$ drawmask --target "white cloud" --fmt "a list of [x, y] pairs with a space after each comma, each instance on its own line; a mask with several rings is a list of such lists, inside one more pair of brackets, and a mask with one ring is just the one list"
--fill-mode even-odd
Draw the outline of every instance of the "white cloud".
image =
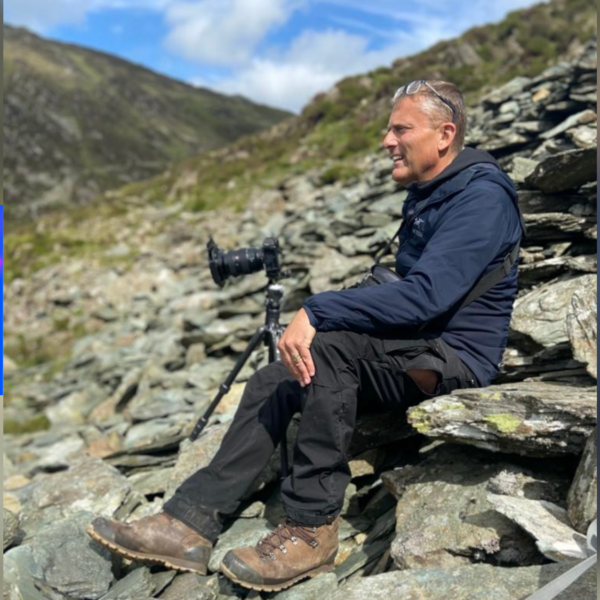
[[[323, 32], [305, 31], [293, 41], [291, 46], [283, 55], [253, 58], [249, 64], [229, 78], [210, 83], [212, 88], [230, 94], [239, 94], [258, 102], [280, 107], [297, 112], [316, 94], [328, 89], [345, 76], [366, 72], [382, 65], [388, 65], [399, 56], [412, 54], [438, 40], [443, 33], [442, 24], [433, 22], [416, 37], [404, 31], [391, 32], [394, 41], [377, 50], [369, 50], [369, 40], [365, 37], [340, 30], [330, 30]], [[193, 84], [206, 85], [206, 81], [194, 79]]]
[[550, 0], [471, 0], [467, 1], [453, 0], [405, 0], [401, 2], [397, 0], [380, 0], [376, 3], [368, 3], [361, 0], [312, 0], [313, 3], [337, 6], [344, 9], [387, 18], [392, 21], [415, 21], [424, 22], [432, 18], [441, 18], [448, 21], [450, 26], [456, 20], [469, 23], [473, 25], [498, 20], [511, 11], [531, 6], [540, 3], [548, 2]]
[[175, 2], [167, 8], [165, 16], [171, 30], [166, 39], [166, 45], [169, 50], [190, 60], [215, 64], [233, 65], [248, 61], [257, 45], [270, 30], [286, 22], [298, 3], [287, 0], [217, 0], [205, 0], [192, 2]]
[[45, 0], [5, 0], [4, 8], [5, 12], [5, 21], [13, 24], [27, 27], [35, 31], [42, 32], [53, 26], [61, 24], [79, 24], [83, 22], [93, 0], [58, 0], [49, 2]]
[[83, 24], [88, 13], [105, 9], [129, 9], [140, 8], [155, 11], [162, 11], [174, 0], [4, 0], [4, 20], [8, 23], [15, 25], [24, 26], [40, 33], [46, 32], [54, 26], [76, 24]]
[[[5, 0], [5, 21], [43, 31], [55, 25], [83, 22], [87, 13], [107, 9], [145, 9], [162, 13], [167, 27], [164, 44], [171, 54], [164, 59], [185, 58], [198, 64], [199, 76], [192, 82], [224, 92], [243, 95], [255, 101], [299, 111], [316, 93], [327, 90], [341, 78], [391, 64], [395, 59], [416, 53], [443, 39], [455, 37], [470, 27], [501, 19], [507, 12], [533, 5], [537, 0], [379, 0], [375, 2], [360, 0]], [[293, 13], [303, 7], [306, 18], [317, 24], [326, 13], [337, 28], [323, 31], [300, 30], [280, 47], [266, 46], [267, 35], [285, 24]], [[211, 65], [230, 66], [232, 70], [229, 76], [216, 80], [206, 74], [205, 68]], [[372, 40], [384, 45], [373, 50]]]
[[[367, 3], [357, 0], [311, 0], [312, 4], [332, 4], [386, 18], [397, 28], [382, 31], [368, 25], [354, 28], [366, 31], [365, 35], [353, 34], [343, 30], [305, 31], [293, 39], [288, 50], [277, 54], [272, 51], [253, 58], [229, 77], [209, 83], [212, 88], [225, 93], [242, 95], [256, 101], [298, 112], [316, 94], [328, 89], [343, 77], [365, 72], [381, 66], [388, 66], [398, 58], [419, 52], [444, 39], [451, 39], [473, 26], [500, 19], [509, 11], [534, 4], [536, 0], [472, 0], [467, 3], [454, 0], [418, 0], [411, 2], [403, 2], [400, 10], [398, 0], [381, 0], [377, 3]], [[370, 48], [370, 39], [374, 36], [385, 44], [376, 50]], [[353, 24], [346, 18], [347, 26]]]
[[331, 86], [336, 80], [334, 74], [317, 66], [297, 63], [282, 63], [257, 58], [253, 60], [249, 66], [234, 77], [209, 84], [212, 89], [228, 94], [240, 94], [257, 102], [288, 109], [294, 111], [299, 111], [309, 98], [316, 93]]

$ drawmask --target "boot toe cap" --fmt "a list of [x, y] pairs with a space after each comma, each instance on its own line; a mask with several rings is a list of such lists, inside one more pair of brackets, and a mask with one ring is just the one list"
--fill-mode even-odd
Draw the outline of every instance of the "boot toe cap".
[[115, 543], [115, 530], [110, 520], [103, 517], [99, 517], [94, 519], [88, 529], [88, 532], [93, 535], [98, 536], [107, 541]]
[[250, 567], [233, 551], [229, 551], [222, 560], [222, 565], [232, 574], [238, 579], [253, 584], [264, 584], [262, 576]]

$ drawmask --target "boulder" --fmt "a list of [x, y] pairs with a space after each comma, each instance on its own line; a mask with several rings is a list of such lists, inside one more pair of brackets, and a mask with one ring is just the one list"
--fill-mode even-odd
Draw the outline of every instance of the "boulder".
[[596, 387], [572, 387], [547, 383], [523, 383], [505, 384], [483, 389], [464, 389], [454, 390], [451, 395], [436, 397], [408, 410], [408, 421], [417, 431], [430, 437], [468, 444], [489, 450], [542, 457], [581, 453], [589, 435], [596, 424]]
[[99, 598], [107, 592], [113, 581], [110, 553], [90, 539], [84, 531], [94, 517], [91, 513], [81, 512], [72, 516], [68, 520], [49, 525], [45, 530], [37, 533], [34, 539], [27, 540], [20, 546], [12, 549], [4, 554], [4, 578], [11, 591], [28, 600], [62, 600], [66, 598]]
[[[423, 462], [415, 466], [409, 466], [384, 473], [381, 478], [388, 490], [399, 500], [396, 510], [396, 536], [391, 545], [391, 556], [399, 569], [411, 569], [429, 566], [456, 567], [482, 561], [513, 565], [534, 564], [540, 560], [533, 546], [514, 524], [493, 510], [488, 498], [488, 484], [509, 466], [506, 462], [498, 462], [492, 453], [445, 444], [432, 450]], [[518, 466], [510, 464], [513, 471]]]
[[[393, 598], [401, 598], [405, 600], [447, 600], [449, 596], [463, 600], [511, 600], [524, 599], [556, 578], [569, 569], [572, 565], [550, 565], [516, 568], [495, 568], [489, 565], [472, 565], [448, 568], [441, 567], [393, 571], [369, 577], [355, 579], [340, 587], [330, 600], [363, 600], [367, 598], [374, 600], [385, 600]], [[590, 600], [596, 597], [596, 576], [593, 568], [554, 600]]]
[[596, 288], [597, 275], [584, 275], [579, 277], [565, 279], [543, 285], [516, 300], [510, 326], [512, 330], [528, 337], [540, 346], [549, 347], [568, 340], [567, 319], [572, 296], [577, 291], [581, 297], [589, 297], [591, 288]]
[[526, 531], [536, 539], [536, 544], [541, 553], [548, 558], [557, 562], [566, 562], [585, 559], [588, 555], [585, 536], [578, 535], [576, 531], [570, 526], [566, 510], [554, 504], [541, 500], [532, 500], [489, 494], [488, 499], [497, 511], [519, 524]]
[[596, 180], [596, 148], [579, 148], [573, 150], [569, 150], [549, 156], [540, 163], [533, 173], [526, 178], [525, 183], [529, 186], [540, 189], [545, 192], [552, 193], [575, 189], [586, 183]]
[[586, 364], [587, 372], [595, 379], [597, 379], [597, 288], [594, 284], [597, 280], [596, 276], [590, 275], [582, 285], [578, 285], [574, 290], [567, 308], [566, 321], [566, 330], [573, 352], [574, 359]]
[[568, 495], [568, 514], [573, 527], [583, 535], [593, 520], [597, 518], [597, 428], [590, 433]]

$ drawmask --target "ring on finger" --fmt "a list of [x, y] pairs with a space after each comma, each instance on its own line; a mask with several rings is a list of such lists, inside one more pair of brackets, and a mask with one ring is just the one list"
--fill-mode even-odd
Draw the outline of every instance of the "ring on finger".
[[300, 354], [296, 354], [291, 357], [293, 362], [296, 363], [298, 363], [302, 361], [303, 360], [301, 355]]

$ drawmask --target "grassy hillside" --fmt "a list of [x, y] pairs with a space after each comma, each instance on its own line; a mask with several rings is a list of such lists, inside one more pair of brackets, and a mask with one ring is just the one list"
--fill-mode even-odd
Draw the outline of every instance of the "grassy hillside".
[[240, 97], [230, 97], [184, 84], [107, 54], [43, 39], [22, 29], [17, 29], [4, 25], [4, 184], [8, 218], [26, 214], [29, 206], [42, 207], [88, 200], [105, 190], [154, 175], [188, 156], [225, 145], [242, 136], [261, 130], [290, 116], [287, 112], [258, 105]]
[[66, 212], [36, 225], [19, 228], [6, 238], [6, 276], [8, 280], [18, 275], [25, 275], [70, 253], [79, 254], [113, 242], [114, 232], [103, 230], [102, 236], [82, 235], [80, 223], [89, 218], [96, 218], [100, 210], [108, 214], [126, 213], [128, 204], [137, 206], [152, 203], [175, 203], [185, 210], [204, 210], [224, 206], [242, 208], [253, 188], [274, 188], [286, 176], [319, 169], [323, 183], [354, 176], [359, 165], [359, 159], [365, 152], [377, 149], [388, 118], [390, 97], [399, 85], [416, 78], [443, 78], [453, 81], [466, 91], [469, 99], [474, 102], [482, 92], [499, 85], [518, 75], [535, 75], [555, 62], [575, 44], [588, 40], [596, 30], [596, 7], [582, 0], [556, 0], [509, 14], [502, 22], [472, 29], [459, 38], [442, 42], [419, 54], [396, 61], [392, 66], [341, 81], [332, 90], [313, 99], [298, 117], [287, 120], [259, 134], [246, 136], [237, 141], [234, 148], [211, 151], [180, 162], [168, 171], [148, 180], [132, 184], [106, 196], [83, 211]]
[[557, 0], [511, 13], [502, 22], [471, 29], [459, 38], [441, 42], [419, 54], [398, 60], [390, 67], [342, 80], [333, 89], [314, 98], [304, 109], [300, 117], [285, 122], [262, 134], [246, 137], [236, 143], [233, 156], [229, 149], [199, 156], [177, 165], [169, 174], [133, 187], [132, 193], [145, 192], [159, 198], [187, 173], [194, 173], [189, 185], [177, 187], [171, 198], [183, 200], [187, 207], [194, 209], [210, 208], [224, 204], [243, 206], [250, 185], [269, 187], [287, 173], [300, 173], [331, 162], [330, 177], [351, 175], [354, 171], [350, 165], [352, 158], [378, 148], [389, 114], [389, 100], [399, 85], [417, 78], [442, 78], [455, 82], [466, 94], [469, 101], [474, 102], [484, 92], [500, 85], [518, 75], [534, 76], [556, 61], [574, 44], [587, 41], [596, 31], [596, 7], [583, 0]]

